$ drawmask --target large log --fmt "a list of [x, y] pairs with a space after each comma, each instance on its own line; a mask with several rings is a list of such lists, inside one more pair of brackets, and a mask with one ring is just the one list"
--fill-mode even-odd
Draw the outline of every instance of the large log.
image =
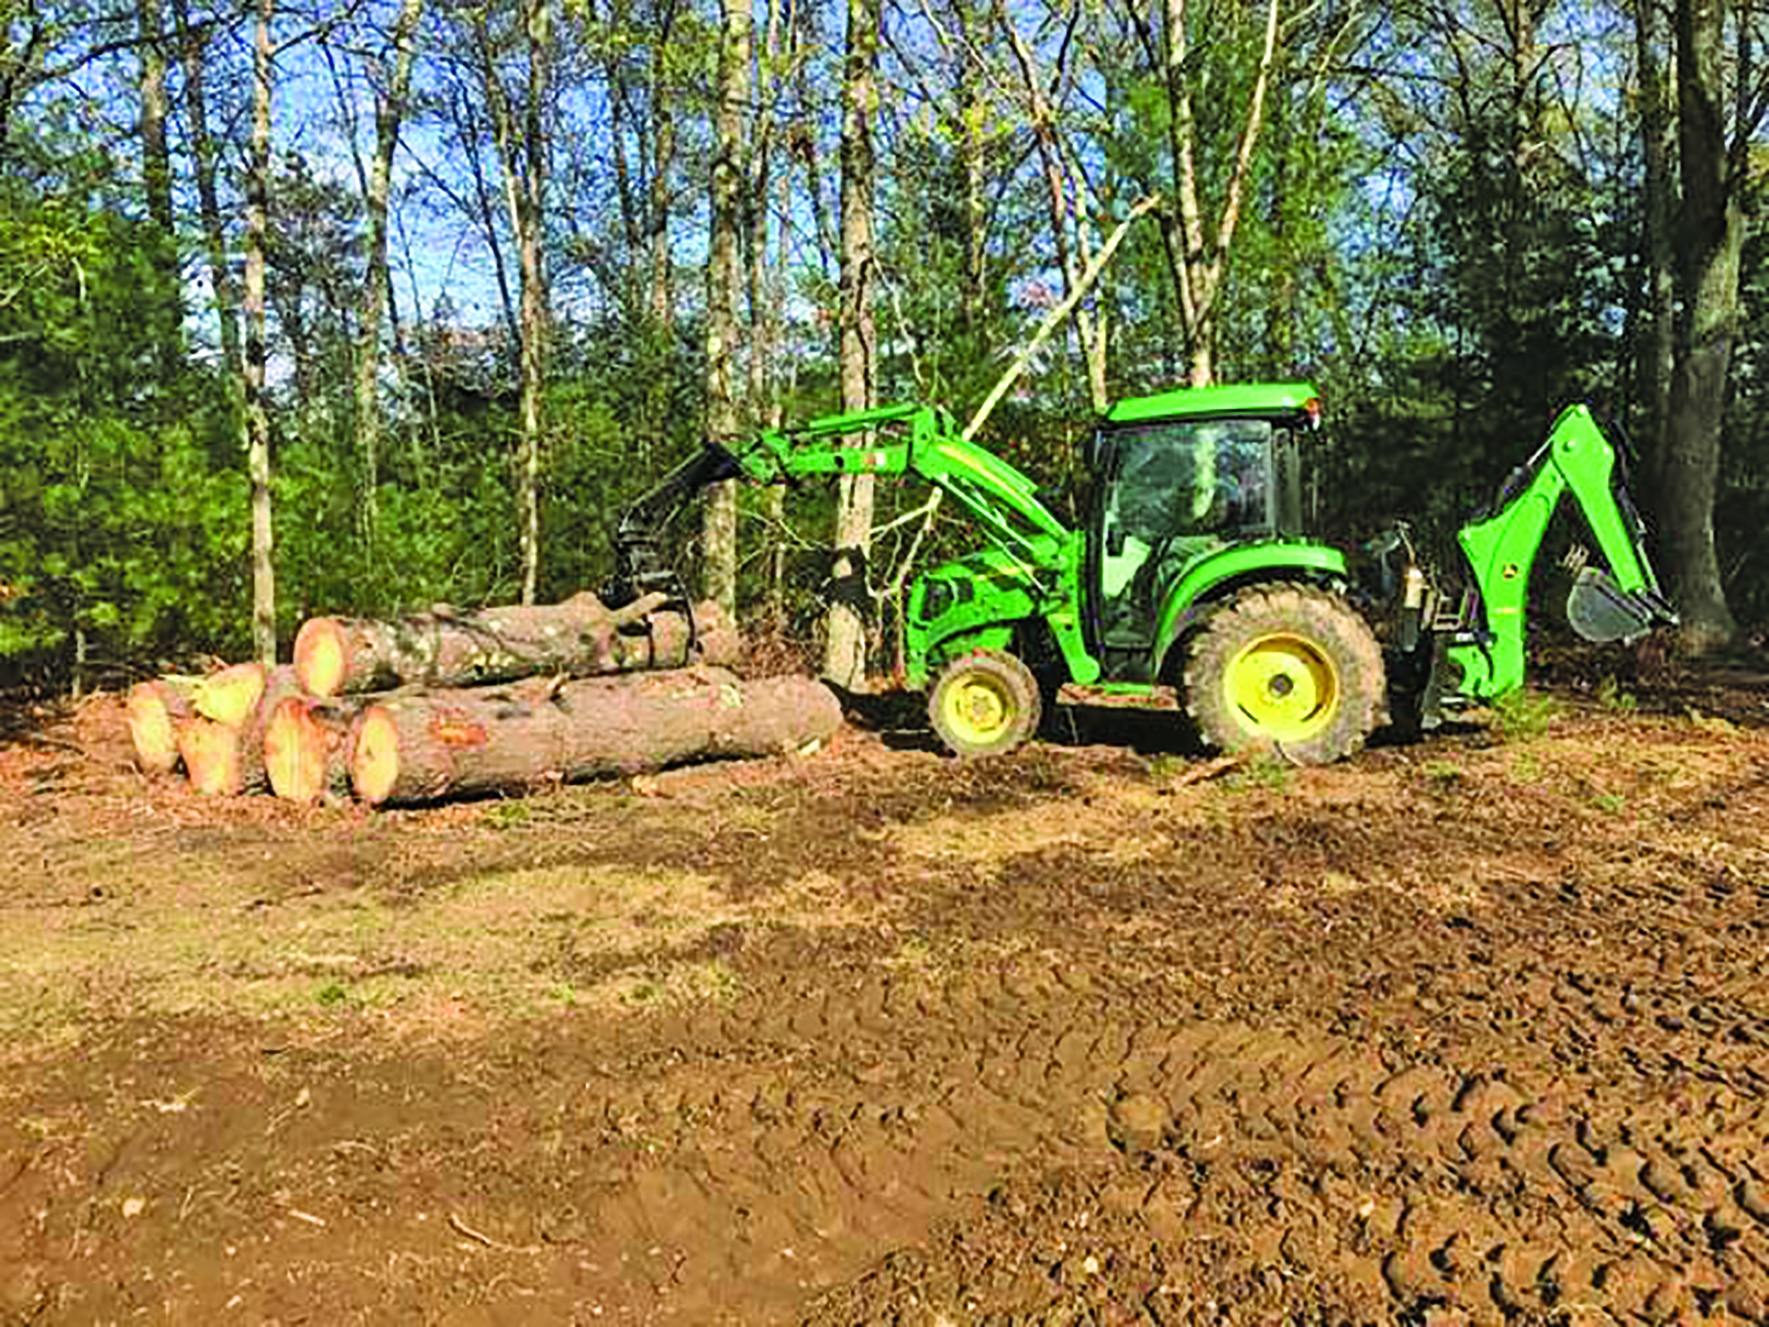
[[137, 765], [144, 773], [155, 775], [170, 774], [179, 764], [178, 727], [192, 716], [190, 698], [196, 682], [194, 678], [166, 677], [136, 684], [129, 692], [126, 705], [127, 721]]
[[556, 605], [494, 607], [463, 614], [444, 609], [398, 620], [315, 618], [303, 623], [294, 646], [294, 662], [305, 690], [318, 697], [367, 692], [409, 685], [431, 688], [469, 687], [550, 674], [577, 676], [736, 663], [741, 643], [715, 603], [698, 604], [689, 614], [664, 608], [665, 597], [654, 594], [616, 611], [586, 591]]
[[424, 693], [389, 698], [365, 706], [353, 729], [350, 754], [351, 780], [357, 796], [370, 804], [410, 803], [491, 791], [516, 791], [553, 782], [646, 771], [697, 758], [760, 755], [802, 750], [832, 736], [842, 720], [838, 701], [824, 685], [801, 676], [742, 681], [723, 669], [700, 668], [577, 680], [530, 679], [506, 688]]

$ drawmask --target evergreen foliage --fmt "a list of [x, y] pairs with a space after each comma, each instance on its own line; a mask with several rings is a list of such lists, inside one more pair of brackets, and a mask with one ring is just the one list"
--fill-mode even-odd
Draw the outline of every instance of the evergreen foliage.
[[167, 285], [149, 229], [107, 207], [97, 188], [42, 195], [15, 186], [0, 199], [0, 556], [0, 659], [14, 677], [66, 678], [73, 663], [118, 676], [150, 660], [240, 649], [246, 622], [244, 547], [247, 515], [244, 476], [224, 458], [231, 411], [219, 384], [200, 368], [182, 365], [168, 378], [158, 351], [166, 338], [177, 338], [180, 293]]

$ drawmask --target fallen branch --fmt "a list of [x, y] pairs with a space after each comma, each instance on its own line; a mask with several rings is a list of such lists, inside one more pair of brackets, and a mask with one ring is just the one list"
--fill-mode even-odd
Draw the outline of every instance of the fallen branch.
[[499, 1241], [470, 1226], [456, 1214], [450, 1213], [448, 1220], [452, 1228], [462, 1235], [486, 1247], [502, 1252], [530, 1255], [542, 1253], [542, 1246], [516, 1246]]

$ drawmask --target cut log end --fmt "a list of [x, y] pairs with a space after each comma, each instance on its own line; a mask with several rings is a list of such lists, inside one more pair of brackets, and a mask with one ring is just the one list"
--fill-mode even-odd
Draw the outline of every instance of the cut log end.
[[266, 773], [273, 792], [284, 799], [306, 802], [316, 801], [324, 791], [326, 763], [325, 736], [311, 718], [306, 704], [300, 697], [289, 697], [278, 703], [265, 722], [264, 749]]
[[358, 718], [350, 761], [351, 783], [358, 797], [373, 806], [385, 801], [396, 787], [400, 771], [400, 742], [397, 724], [393, 714], [381, 705], [368, 707]]
[[201, 679], [194, 687], [191, 704], [199, 715], [230, 728], [239, 728], [252, 716], [264, 694], [267, 682], [267, 671], [263, 664], [250, 662], [230, 666]]
[[176, 767], [180, 759], [175, 722], [189, 713], [182, 693], [166, 682], [150, 681], [137, 684], [131, 689], [127, 703], [127, 721], [138, 767], [145, 773], [156, 775], [170, 774]]
[[305, 621], [297, 635], [293, 650], [294, 667], [304, 689], [313, 695], [327, 697], [340, 694], [345, 686], [349, 650], [344, 627], [334, 619], [316, 618]]
[[242, 776], [238, 732], [236, 728], [202, 717], [193, 717], [179, 727], [177, 737], [178, 746], [193, 790], [204, 796], [231, 796], [241, 791]]

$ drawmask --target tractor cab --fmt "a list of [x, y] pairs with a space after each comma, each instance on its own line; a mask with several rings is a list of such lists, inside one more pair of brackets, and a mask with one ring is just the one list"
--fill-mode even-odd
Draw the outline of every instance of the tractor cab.
[[1102, 420], [1087, 449], [1093, 484], [1087, 519], [1086, 598], [1088, 635], [1107, 680], [1150, 683], [1164, 605], [1188, 574], [1231, 547], [1302, 537], [1303, 443], [1319, 419], [1318, 400], [1307, 385], [1286, 385], [1194, 389], [1122, 401]]

